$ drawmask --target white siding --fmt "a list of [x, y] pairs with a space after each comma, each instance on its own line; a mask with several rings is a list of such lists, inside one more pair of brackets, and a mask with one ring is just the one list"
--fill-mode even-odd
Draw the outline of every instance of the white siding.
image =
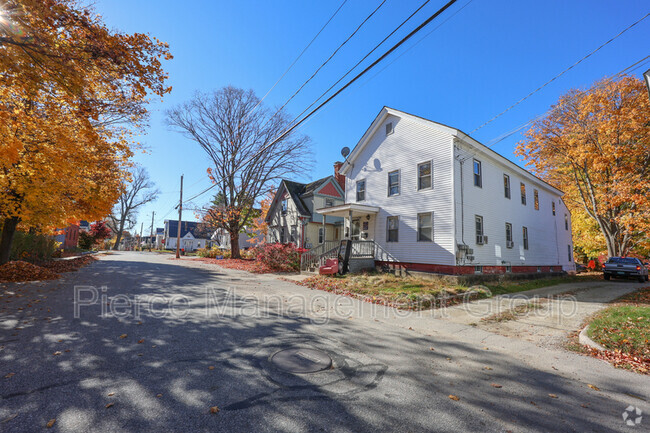
[[[514, 167], [502, 163], [486, 152], [485, 153], [468, 144], [458, 141], [455, 175], [456, 188], [455, 192], [457, 228], [456, 233], [458, 244], [464, 243], [474, 250], [472, 262], [462, 261], [458, 264], [493, 266], [555, 266], [560, 265], [566, 270], [573, 270], [573, 263], [568, 260], [567, 245], [571, 245], [571, 230], [569, 214], [569, 230], [565, 230], [564, 217], [568, 212], [560, 196], [542, 182], [525, 176]], [[483, 217], [484, 234], [488, 236], [488, 243], [484, 245], [476, 245], [475, 214]], [[481, 160], [482, 169], [482, 187], [475, 186], [473, 179], [473, 159]], [[506, 248], [505, 222], [512, 223], [513, 240], [514, 244], [513, 248]], [[506, 198], [504, 192], [504, 173], [510, 177], [511, 199]], [[520, 185], [522, 181], [526, 187], [526, 206], [521, 203]], [[523, 226], [528, 228], [528, 250], [523, 248]], [[534, 189], [539, 192], [539, 210], [535, 210], [534, 201]], [[463, 161], [463, 193], [461, 198], [461, 161]], [[556, 204], [556, 216], [552, 215], [552, 201]], [[461, 203], [464, 203], [464, 217], [461, 211]], [[462, 231], [464, 225], [464, 237]]]
[[[354, 165], [347, 175], [346, 186], [346, 203], [356, 203], [356, 180], [366, 179], [366, 199], [359, 203], [379, 207], [380, 211], [374, 222], [374, 239], [400, 261], [418, 263], [455, 265], [453, 186], [453, 141], [451, 135], [414, 120], [390, 116], [379, 126], [367, 145], [354, 161]], [[417, 213], [433, 212], [434, 242], [417, 242]], [[417, 165], [428, 160], [433, 161], [433, 188], [421, 191], [417, 190]], [[399, 242], [386, 242], [386, 220], [388, 216], [399, 216]], [[388, 173], [394, 170], [400, 170], [400, 195], [388, 197]], [[385, 126], [389, 122], [393, 122], [394, 132], [386, 137]]]

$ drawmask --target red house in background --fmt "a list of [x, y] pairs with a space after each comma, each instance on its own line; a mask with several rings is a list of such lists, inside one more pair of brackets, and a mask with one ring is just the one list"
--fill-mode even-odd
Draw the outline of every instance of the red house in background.
[[62, 230], [62, 233], [55, 235], [54, 240], [61, 243], [60, 248], [65, 249], [75, 248], [78, 244], [79, 232], [79, 224], [71, 224], [66, 228]]

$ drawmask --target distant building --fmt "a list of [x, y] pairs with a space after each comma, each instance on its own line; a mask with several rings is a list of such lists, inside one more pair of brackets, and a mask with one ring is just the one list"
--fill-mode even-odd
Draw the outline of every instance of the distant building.
[[60, 244], [59, 248], [64, 249], [68, 249], [77, 247], [80, 229], [80, 226], [76, 224], [72, 224], [64, 229], [57, 229], [58, 234], [54, 235], [54, 240]]
[[[191, 221], [181, 221], [180, 248], [190, 252], [200, 248], [205, 248], [209, 241], [205, 235], [199, 229], [199, 223]], [[165, 220], [163, 245], [164, 249], [176, 249], [178, 233], [178, 220]]]

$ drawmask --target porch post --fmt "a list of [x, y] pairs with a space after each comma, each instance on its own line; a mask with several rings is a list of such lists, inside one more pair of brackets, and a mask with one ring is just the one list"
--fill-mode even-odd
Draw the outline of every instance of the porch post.
[[327, 243], [326, 242], [326, 215], [324, 214], [322, 214], [322, 219], [323, 237], [323, 244]]
[[350, 240], [351, 240], [352, 232], [351, 234], [352, 229], [351, 225], [353, 213], [351, 209], [350, 209], [348, 213], [348, 235], [347, 239]]

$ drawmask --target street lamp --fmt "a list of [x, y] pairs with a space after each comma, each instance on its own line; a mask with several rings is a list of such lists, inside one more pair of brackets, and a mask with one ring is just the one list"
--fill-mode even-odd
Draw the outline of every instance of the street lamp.
[[650, 96], [650, 69], [646, 70], [643, 75], [645, 81], [648, 92], [649, 98]]

